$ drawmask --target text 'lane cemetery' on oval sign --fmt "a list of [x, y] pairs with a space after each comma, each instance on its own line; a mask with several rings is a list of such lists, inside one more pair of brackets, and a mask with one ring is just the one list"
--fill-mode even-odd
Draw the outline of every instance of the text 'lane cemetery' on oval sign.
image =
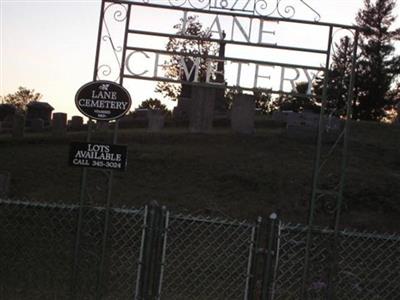
[[97, 120], [102, 120], [106, 121], [115, 120], [125, 115], [129, 111], [131, 104], [131, 98], [129, 93], [125, 88], [120, 85], [110, 81], [93, 81], [95, 82], [90, 82], [82, 86], [78, 91], [75, 98], [75, 102], [77, 107], [81, 113], [90, 118]]

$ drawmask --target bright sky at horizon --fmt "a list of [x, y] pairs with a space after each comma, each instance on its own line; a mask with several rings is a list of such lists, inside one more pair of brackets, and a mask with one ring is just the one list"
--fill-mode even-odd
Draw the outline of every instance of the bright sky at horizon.
[[[69, 116], [79, 114], [74, 103], [74, 97], [76, 92], [83, 84], [92, 80], [101, 0], [24, 0], [0, 0], [0, 95], [4, 96], [9, 93], [15, 92], [20, 85], [44, 94], [42, 101], [48, 102], [55, 108], [55, 112], [67, 112]], [[362, 6], [363, 0], [311, 0], [307, 2], [320, 13], [322, 22], [331, 22], [352, 25], [357, 12]], [[136, 107], [140, 102], [150, 97], [157, 97], [161, 99], [161, 95], [154, 94], [154, 82], [135, 81], [132, 88], [134, 91], [132, 97], [134, 101], [132, 108]], [[136, 15], [138, 23], [148, 21], [156, 24], [168, 19], [161, 10], [143, 11]], [[280, 45], [289, 39], [300, 39], [299, 31], [282, 30]], [[396, 26], [400, 27], [400, 19], [396, 19]], [[174, 104], [167, 102], [169, 108]], [[313, 39], [318, 40], [318, 36]]]

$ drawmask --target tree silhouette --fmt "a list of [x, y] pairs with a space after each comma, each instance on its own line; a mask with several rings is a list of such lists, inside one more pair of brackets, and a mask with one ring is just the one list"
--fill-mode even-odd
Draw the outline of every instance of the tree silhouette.
[[377, 0], [373, 3], [369, 0], [364, 0], [364, 8], [360, 10], [356, 18], [357, 24], [361, 29], [361, 37], [360, 41], [361, 57], [357, 74], [358, 78], [357, 87], [357, 101], [354, 110], [354, 117], [366, 120], [380, 120], [385, 114], [385, 110], [391, 108], [394, 104], [394, 100], [390, 96], [391, 87], [395, 79], [400, 73], [400, 56], [393, 55], [395, 50], [393, 43], [396, 40], [400, 40], [400, 29], [391, 29], [392, 25], [396, 18], [393, 13], [396, 4], [395, 0]]
[[5, 102], [4, 103], [13, 105], [20, 111], [25, 111], [28, 103], [38, 101], [43, 97], [40, 93], [36, 93], [33, 88], [32, 90], [31, 90], [24, 87], [19, 87], [17, 92], [13, 94], [9, 94], [5, 96], [3, 100]]
[[282, 95], [278, 97], [278, 98], [274, 100], [273, 106], [281, 110], [289, 110], [299, 112], [306, 110], [311, 110], [317, 112], [319, 111], [319, 106], [314, 102], [316, 102], [310, 94], [310, 96], [306, 96], [308, 89], [308, 82], [297, 82], [294, 90], [292, 90], [293, 95]]
[[159, 110], [164, 114], [170, 113], [169, 112], [169, 111], [166, 106], [167, 105], [162, 104], [160, 100], [154, 98], [150, 98], [146, 100], [145, 100], [140, 104], [138, 108], [140, 109]]
[[[382, 120], [385, 116], [387, 111], [392, 110], [395, 104], [394, 93], [390, 90], [396, 78], [400, 73], [400, 56], [395, 55], [393, 42], [400, 39], [400, 29], [391, 29], [396, 17], [392, 14], [395, 7], [395, 0], [377, 0], [373, 3], [369, 0], [364, 0], [364, 7], [357, 13], [356, 22], [360, 29], [359, 50], [357, 61], [354, 89], [353, 114], [353, 119], [374, 120]], [[349, 89], [351, 69], [352, 53], [354, 42], [352, 38], [344, 37], [335, 46], [335, 50], [332, 58], [327, 85], [327, 112], [339, 116], [344, 114]], [[317, 95], [322, 96], [324, 76], [319, 76], [313, 89]]]
[[[194, 38], [178, 38], [170, 37], [166, 47], [166, 51], [172, 51], [203, 56], [214, 55], [218, 52], [215, 43]], [[167, 77], [177, 80], [189, 81], [193, 81], [195, 75], [193, 73], [190, 78], [186, 78], [186, 75], [181, 66], [182, 61], [183, 59], [189, 71], [193, 65], [194, 59], [186, 55], [173, 55], [164, 68]], [[197, 16], [189, 16], [184, 26], [184, 21], [182, 18], [180, 23], [175, 25], [173, 28], [177, 30], [177, 34], [200, 38], [210, 38], [211, 34], [208, 29], [204, 29]], [[182, 89], [188, 88], [185, 84], [179, 85], [167, 82], [161, 82], [157, 84], [155, 92], [176, 101], [181, 94]], [[205, 82], [207, 69], [208, 67], [204, 58], [200, 57], [199, 62], [200, 67], [197, 75], [199, 82]]]
[[[354, 43], [347, 35], [346, 37], [341, 38], [339, 43], [335, 44], [335, 49], [332, 56], [332, 63], [328, 72], [327, 93], [327, 100], [325, 108], [326, 113], [337, 116], [342, 116], [346, 114], [346, 106], [351, 74], [351, 67], [353, 48]], [[314, 86], [313, 86], [316, 97], [316, 102], [321, 104], [321, 98], [323, 93], [324, 75], [321, 75], [316, 78]]]

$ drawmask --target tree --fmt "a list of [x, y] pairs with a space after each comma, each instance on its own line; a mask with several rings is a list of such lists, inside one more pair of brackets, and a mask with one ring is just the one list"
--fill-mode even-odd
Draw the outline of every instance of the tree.
[[[341, 38], [339, 43], [335, 44], [334, 49], [335, 49], [332, 56], [332, 63], [328, 72], [327, 93], [327, 99], [325, 107], [325, 111], [326, 113], [340, 117], [346, 114], [346, 106], [350, 82], [352, 57], [354, 43], [347, 35], [346, 37]], [[324, 79], [324, 75], [316, 77], [314, 88], [314, 92], [317, 103], [321, 103], [321, 99], [323, 94]]]
[[266, 114], [270, 113], [273, 109], [272, 94], [269, 92], [265, 90], [255, 89], [253, 92], [255, 99], [255, 109], [261, 111], [262, 114]]
[[17, 109], [21, 111], [25, 111], [28, 103], [38, 101], [43, 97], [40, 93], [36, 93], [33, 88], [32, 90], [31, 90], [24, 87], [19, 87], [17, 92], [13, 94], [9, 94], [5, 96], [3, 100], [5, 104], [10, 104], [14, 105]]
[[361, 29], [360, 43], [361, 57], [357, 74], [358, 78], [357, 87], [357, 95], [356, 104], [354, 108], [354, 117], [366, 120], [380, 120], [385, 115], [385, 111], [394, 105], [394, 101], [390, 96], [390, 91], [395, 79], [400, 73], [400, 56], [395, 55], [393, 42], [400, 39], [400, 28], [395, 29], [391, 29], [396, 17], [392, 14], [396, 4], [394, 0], [377, 0], [373, 3], [369, 0], [364, 0], [364, 8], [360, 10], [356, 18], [357, 24]]
[[[199, 21], [197, 16], [189, 16], [185, 22], [182, 18], [180, 23], [175, 25], [174, 27], [179, 35], [184, 35], [201, 38], [200, 40], [195, 38], [186, 39], [180, 38], [170, 38], [166, 46], [167, 51], [181, 52], [187, 54], [193, 54], [203, 56], [215, 55], [217, 52], [217, 48], [213, 42], [201, 40], [203, 38], [210, 38], [211, 34], [209, 30], [203, 28], [203, 26]], [[164, 68], [167, 77], [177, 80], [193, 81], [194, 73], [188, 79], [183, 71], [181, 65], [183, 61], [190, 73], [194, 61], [190, 56], [182, 55], [172, 55]], [[180, 96], [182, 89], [187, 88], [183, 83], [183, 87], [169, 82], [162, 82], [158, 83], [155, 91], [166, 97], [175, 100]], [[199, 57], [200, 62], [200, 66], [198, 74], [198, 81], [205, 82], [207, 69], [208, 67], [204, 58]]]
[[168, 114], [169, 112], [169, 111], [166, 106], [167, 105], [162, 104], [160, 100], [152, 98], [148, 98], [150, 99], [145, 100], [140, 104], [138, 108], [140, 109], [159, 110], [164, 114]]
[[296, 112], [300, 112], [305, 110], [309, 110], [318, 111], [319, 109], [314, 100], [311, 96], [307, 96], [308, 86], [308, 82], [300, 82], [296, 84], [295, 90], [292, 90], [293, 95], [281, 95], [274, 101], [273, 106], [282, 110], [291, 110]]
[[[359, 47], [353, 93], [354, 97], [353, 110], [353, 118], [367, 120], [382, 120], [385, 116], [387, 111], [393, 110], [395, 103], [391, 89], [396, 78], [400, 73], [400, 57], [395, 55], [393, 42], [400, 39], [400, 29], [391, 29], [395, 18], [393, 11], [395, 7], [395, 0], [377, 0], [373, 2], [369, 0], [364, 0], [364, 8], [359, 11], [355, 21], [360, 29]], [[344, 37], [336, 44], [328, 77], [327, 88], [327, 103], [326, 108], [327, 112], [339, 116], [344, 115], [349, 88], [351, 71], [351, 65], [354, 42], [352, 38]], [[316, 78], [314, 89], [316, 95], [322, 96], [324, 76]]]

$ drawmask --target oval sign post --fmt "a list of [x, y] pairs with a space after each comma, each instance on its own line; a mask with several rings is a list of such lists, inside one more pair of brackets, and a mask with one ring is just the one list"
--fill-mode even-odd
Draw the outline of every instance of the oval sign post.
[[93, 119], [106, 121], [115, 120], [124, 116], [129, 110], [131, 106], [131, 98], [129, 92], [122, 86], [110, 81], [94, 81], [86, 84], [81, 87], [76, 94], [75, 99], [76, 106], [81, 113], [86, 116]]

